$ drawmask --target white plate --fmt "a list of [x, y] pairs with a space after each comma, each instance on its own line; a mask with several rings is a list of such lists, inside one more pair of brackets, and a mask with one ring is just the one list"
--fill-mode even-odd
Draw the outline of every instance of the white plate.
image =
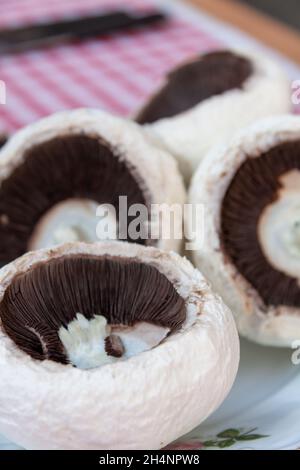
[[[262, 347], [242, 339], [241, 346], [241, 361], [238, 376], [234, 386], [228, 397], [220, 408], [204, 423], [191, 433], [179, 440], [174, 448], [191, 448], [217, 449], [223, 446], [228, 449], [295, 449], [300, 446], [300, 366], [293, 365], [291, 358], [293, 350]], [[214, 443], [214, 447], [209, 446]]]
[[[291, 360], [292, 350], [262, 347], [242, 340], [241, 349], [241, 361], [237, 380], [229, 396], [220, 408], [205, 423], [170, 447], [180, 449], [217, 449], [223, 446], [228, 449], [294, 449], [300, 446], [300, 373], [300, 366], [293, 365]], [[16, 445], [0, 437], [0, 449], [20, 449]], [[199, 399], [201, 399], [201, 393], [199, 389]], [[252, 436], [258, 439], [248, 439]], [[216, 437], [221, 433], [221, 437]], [[213, 443], [214, 447], [209, 446]]]

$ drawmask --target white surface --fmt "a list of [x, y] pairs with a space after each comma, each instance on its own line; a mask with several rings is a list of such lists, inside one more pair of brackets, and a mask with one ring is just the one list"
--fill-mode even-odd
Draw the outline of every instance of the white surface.
[[214, 437], [220, 432], [229, 428], [239, 428], [247, 430], [258, 428], [254, 432], [269, 436], [256, 440], [237, 443], [228, 449], [294, 449], [300, 446], [300, 432], [299, 428], [300, 414], [300, 399], [299, 395], [300, 379], [300, 365], [292, 365], [291, 358], [293, 351], [289, 349], [279, 349], [260, 346], [242, 339], [241, 344], [241, 360], [237, 379], [229, 396], [221, 406], [210, 418], [193, 432], [188, 435], [188, 439], [192, 437], [204, 441]]

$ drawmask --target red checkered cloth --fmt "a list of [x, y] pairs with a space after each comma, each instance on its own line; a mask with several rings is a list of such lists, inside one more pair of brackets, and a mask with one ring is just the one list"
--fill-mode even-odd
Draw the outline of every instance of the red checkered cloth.
[[[0, 132], [11, 132], [41, 117], [56, 111], [84, 106], [105, 109], [123, 115], [130, 115], [139, 107], [150, 93], [154, 91], [161, 79], [168, 70], [191, 55], [214, 48], [230, 41], [217, 37], [205, 27], [205, 21], [199, 17], [198, 21], [191, 15], [183, 15], [181, 10], [173, 6], [171, 10], [171, 17], [167, 23], [142, 29], [104, 36], [84, 42], [76, 42], [45, 50], [32, 51], [16, 55], [5, 55], [0, 58], [0, 78], [6, 85], [6, 105], [0, 105]], [[155, 3], [151, 0], [53, 0], [49, 1], [33, 0], [0, 0], [0, 26], [9, 25], [21, 25], [33, 22], [76, 16], [86, 13], [111, 11], [119, 8], [137, 12], [143, 12], [153, 9], [157, 5], [163, 8], [164, 2]]]

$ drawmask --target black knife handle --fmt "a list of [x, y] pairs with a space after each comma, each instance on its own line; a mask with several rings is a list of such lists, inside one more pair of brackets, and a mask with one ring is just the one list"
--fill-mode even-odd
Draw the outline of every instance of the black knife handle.
[[37, 47], [41, 44], [54, 43], [75, 39], [81, 39], [117, 31], [126, 28], [143, 26], [165, 20], [166, 14], [159, 12], [154, 12], [141, 16], [134, 16], [122, 11], [117, 12], [65, 20], [55, 22], [43, 23], [17, 28], [12, 28], [4, 30], [0, 30], [0, 48], [1, 52], [8, 52], [20, 49], [23, 50], [27, 48]]

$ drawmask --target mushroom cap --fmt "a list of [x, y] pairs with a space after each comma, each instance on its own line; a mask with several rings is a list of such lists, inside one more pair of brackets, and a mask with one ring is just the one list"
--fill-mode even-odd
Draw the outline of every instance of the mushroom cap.
[[47, 360], [39, 361], [22, 352], [5, 333], [0, 335], [0, 372], [2, 384], [0, 388], [0, 433], [28, 449], [159, 449], [196, 426], [218, 407], [231, 387], [237, 371], [239, 359], [239, 342], [234, 320], [229, 310], [220, 298], [214, 294], [200, 272], [185, 259], [174, 253], [161, 251], [155, 248], [120, 242], [107, 242], [94, 244], [74, 243], [28, 253], [0, 270], [0, 301], [15, 275], [29, 270], [39, 263], [71, 254], [121, 256], [150, 264], [167, 277], [186, 304], [186, 319], [181, 328], [168, 337], [156, 347], [125, 360], [89, 370], [83, 370]]
[[[112, 157], [124, 162], [129, 172], [140, 188], [149, 204], [178, 204], [182, 205], [185, 201], [186, 196], [182, 178], [177, 168], [177, 163], [167, 152], [156, 147], [143, 134], [136, 124], [124, 119], [119, 118], [102, 111], [90, 109], [76, 109], [78, 110], [60, 112], [40, 120], [24, 128], [15, 134], [1, 150], [0, 173], [0, 188], [3, 187], [3, 183], [24, 163], [30, 150], [44, 143], [60, 137], [77, 136], [85, 136], [95, 138], [111, 149]], [[159, 248], [180, 251], [181, 240], [171, 238], [153, 241]], [[183, 218], [175, 216], [175, 223], [177, 227], [181, 227]], [[47, 212], [42, 215], [43, 223], [47, 220]], [[38, 227], [38, 232], [44, 232], [44, 227]], [[112, 180], [111, 189], [112, 193], [114, 188]], [[61, 159], [57, 158], [57, 167]], [[75, 241], [72, 239], [67, 239], [63, 241]], [[49, 221], [51, 227], [52, 221], [50, 216]], [[37, 239], [36, 244], [40, 247]], [[51, 168], [46, 170], [52, 172]], [[101, 187], [101, 180], [98, 185]]]
[[[253, 123], [258, 119], [277, 114], [289, 113], [291, 109], [290, 86], [289, 81], [282, 70], [274, 61], [255, 51], [249, 51], [231, 50], [236, 54], [249, 60], [253, 68], [253, 72], [240, 88], [233, 88], [218, 95], [214, 95], [200, 102], [192, 108], [171, 117], [164, 118], [144, 126], [145, 130], [155, 143], [171, 152], [178, 161], [180, 169], [186, 181], [190, 180], [199, 163], [212, 146], [230, 138], [239, 130], [245, 126]], [[150, 103], [156, 94], [149, 98]]]
[[203, 241], [202, 246], [193, 252], [193, 259], [196, 265], [212, 283], [214, 289], [221, 295], [236, 317], [238, 329], [242, 335], [261, 344], [286, 347], [291, 347], [293, 341], [300, 338], [300, 311], [298, 307], [286, 305], [266, 305], [256, 289], [247, 281], [224, 251], [221, 236], [221, 214], [223, 199], [230, 184], [237, 171], [247, 159], [254, 159], [283, 143], [296, 141], [300, 139], [300, 118], [292, 115], [285, 115], [265, 119], [245, 129], [233, 138], [229, 144], [217, 146], [209, 152], [200, 165], [192, 180], [189, 195], [189, 202], [193, 204], [202, 204], [204, 211], [204, 222], [202, 227], [197, 227], [197, 239]]

